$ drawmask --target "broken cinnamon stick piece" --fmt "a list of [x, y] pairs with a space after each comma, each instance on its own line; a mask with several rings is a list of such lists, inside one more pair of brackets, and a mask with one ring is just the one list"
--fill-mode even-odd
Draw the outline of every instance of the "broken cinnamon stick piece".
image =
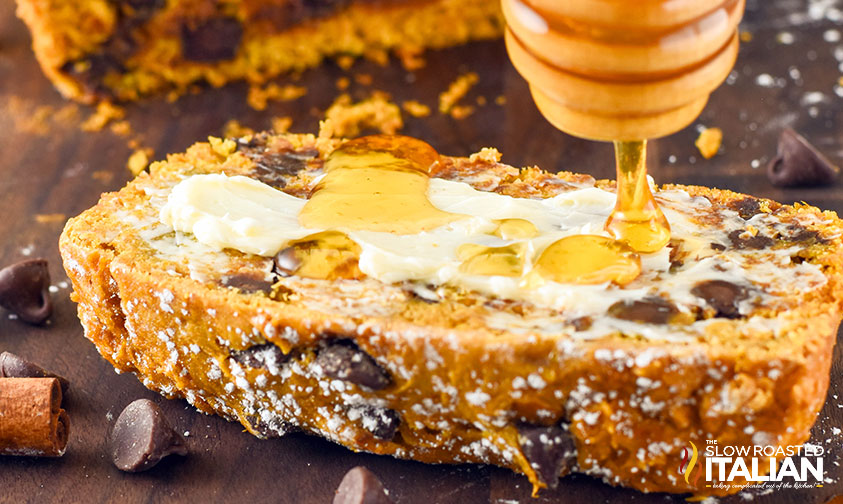
[[59, 379], [46, 377], [44, 378], [0, 378], [0, 455], [12, 455], [58, 457], [64, 454], [68, 440], [69, 430], [69, 420], [65, 410], [61, 409], [62, 394]]

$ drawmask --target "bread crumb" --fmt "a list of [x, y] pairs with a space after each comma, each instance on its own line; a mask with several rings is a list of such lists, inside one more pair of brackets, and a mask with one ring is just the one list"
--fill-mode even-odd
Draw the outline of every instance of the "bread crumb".
[[142, 149], [138, 149], [133, 152], [128, 159], [126, 166], [133, 176], [137, 176], [149, 166], [150, 158], [154, 152], [151, 148], [144, 148]]
[[456, 119], [463, 119], [471, 115], [475, 111], [475, 107], [468, 105], [455, 105], [450, 111], [450, 116]]
[[350, 79], [347, 77], [341, 77], [336, 80], [335, 85], [337, 89], [341, 91], [345, 91], [350, 85]]
[[62, 213], [52, 213], [48, 214], [36, 214], [35, 217], [36, 222], [41, 224], [58, 223], [62, 223], [67, 220], [66, 215]]
[[371, 97], [353, 104], [350, 96], [346, 94], [339, 96], [326, 112], [325, 119], [320, 125], [319, 137], [353, 137], [359, 135], [364, 128], [371, 128], [387, 134], [393, 134], [403, 128], [403, 122], [399, 106], [390, 101], [389, 96], [381, 92], [376, 92]]
[[63, 125], [76, 119], [80, 108], [75, 104], [65, 105], [57, 110], [48, 105], [39, 105], [17, 96], [12, 95], [7, 97], [2, 109], [11, 117], [13, 130], [40, 136], [47, 135], [54, 124]]
[[414, 117], [426, 117], [430, 115], [431, 111], [430, 107], [418, 101], [414, 100], [403, 101], [402, 106], [403, 110], [409, 114]]
[[387, 51], [383, 49], [379, 48], [370, 48], [364, 52], [364, 56], [366, 59], [374, 62], [380, 66], [384, 67], [388, 65], [389, 61], [389, 55]]
[[265, 87], [261, 87], [256, 85], [250, 86], [247, 98], [247, 103], [254, 109], [260, 111], [265, 110], [269, 101], [291, 101], [300, 98], [307, 93], [307, 87], [290, 84], [281, 86], [275, 83], [270, 83]]
[[411, 72], [422, 68], [426, 65], [426, 61], [422, 56], [423, 52], [423, 48], [406, 46], [407, 47], [400, 47], [394, 51], [399, 59], [404, 69]]
[[373, 78], [371, 74], [363, 73], [361, 74], [356, 74], [354, 77], [356, 83], [366, 86], [370, 86], [373, 82]]
[[481, 95], [476, 98], [476, 102], [478, 106], [484, 106], [487, 104], [487, 100], [486, 97]]
[[505, 105], [507, 102], [506, 96], [502, 95], [500, 95], [495, 98], [495, 104], [501, 106]]
[[255, 131], [251, 128], [244, 126], [236, 119], [231, 119], [225, 123], [222, 133], [224, 138], [238, 138], [250, 135], [254, 135]]
[[447, 90], [439, 95], [439, 112], [443, 114], [450, 113], [459, 100], [466, 95], [471, 88], [476, 84], [479, 78], [475, 72], [467, 72], [457, 77], [449, 86]]
[[477, 161], [484, 161], [490, 163], [495, 163], [500, 162], [502, 154], [495, 148], [491, 148], [487, 147], [486, 148], [482, 148], [479, 152], [471, 154], [468, 160], [473, 163]]
[[221, 157], [226, 158], [233, 153], [237, 149], [237, 144], [233, 140], [229, 139], [222, 139], [217, 137], [209, 136], [208, 139], [212, 150]]
[[748, 42], [752, 41], [753, 37], [753, 35], [751, 32], [743, 30], [744, 31], [740, 31], [739, 37], [741, 42]]
[[336, 58], [336, 62], [339, 67], [344, 70], [347, 70], [351, 68], [355, 61], [355, 57], [350, 55], [343, 55]]
[[292, 125], [293, 121], [292, 117], [288, 116], [281, 117], [275, 117], [271, 119], [272, 129], [275, 133], [287, 133]]
[[121, 107], [115, 105], [107, 101], [103, 101], [98, 104], [95, 112], [84, 121], [80, 127], [83, 131], [100, 131], [112, 121], [123, 119], [125, 116], [125, 110]]
[[92, 178], [105, 184], [110, 183], [114, 176], [113, 172], [106, 170], [97, 170], [91, 173]]
[[719, 150], [721, 145], [723, 134], [721, 128], [707, 128], [701, 131], [695, 143], [695, 144], [702, 156], [706, 159], [712, 158]]
[[126, 137], [130, 136], [133, 132], [130, 123], [126, 120], [121, 120], [111, 124], [110, 127], [111, 132], [119, 136]]

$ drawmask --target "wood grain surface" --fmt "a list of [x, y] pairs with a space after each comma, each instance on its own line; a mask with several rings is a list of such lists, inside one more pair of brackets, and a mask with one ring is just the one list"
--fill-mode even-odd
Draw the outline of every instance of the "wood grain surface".
[[[599, 177], [613, 176], [612, 150], [608, 144], [582, 141], [555, 131], [536, 111], [525, 84], [510, 65], [500, 40], [426, 54], [427, 67], [410, 74], [393, 61], [386, 68], [362, 60], [346, 71], [331, 62], [303, 74], [295, 84], [307, 86], [307, 95], [295, 101], [271, 103], [265, 112], [253, 111], [246, 103], [247, 88], [243, 83], [186, 96], [170, 104], [161, 97], [125, 107], [134, 134], [127, 137], [108, 129], [85, 133], [79, 126], [92, 110], [65, 103], [43, 76], [31, 52], [29, 34], [15, 17], [13, 1], [0, 2], [0, 266], [38, 255], [49, 259], [56, 309], [48, 326], [30, 327], [0, 310], [0, 350], [12, 351], [72, 380], [66, 407], [73, 423], [68, 453], [59, 460], [0, 456], [0, 502], [169, 502], [328, 503], [345, 470], [362, 463], [378, 474], [399, 504], [469, 503], [684, 503], [684, 497], [645, 494], [609, 486], [588, 476], [565, 477], [557, 490], [532, 499], [527, 478], [497, 468], [480, 466], [435, 466], [352, 452], [331, 443], [301, 434], [263, 442], [243, 432], [241, 426], [195, 412], [185, 401], [164, 399], [144, 388], [133, 375], [116, 375], [83, 336], [58, 255], [57, 242], [64, 220], [95, 204], [101, 192], [119, 189], [130, 177], [125, 163], [132, 150], [128, 141], [135, 137], [159, 159], [211, 134], [219, 135], [227, 120], [234, 118], [255, 129], [269, 128], [271, 117], [291, 116], [293, 131], [314, 132], [323, 112], [339, 94], [334, 82], [345, 75], [351, 79], [350, 95], [359, 100], [377, 89], [389, 92], [397, 103], [413, 98], [434, 108], [431, 117], [405, 117], [404, 133], [425, 139], [446, 155], [467, 155], [485, 146], [498, 146], [506, 163], [587, 172]], [[776, 138], [783, 127], [794, 127], [839, 165], [843, 156], [841, 66], [843, 47], [840, 37], [841, 2], [833, 0], [750, 0], [742, 28], [753, 36], [743, 44], [733, 76], [713, 96], [698, 122], [675, 135], [650, 143], [650, 169], [657, 182], [696, 184], [732, 189], [787, 202], [803, 200], [828, 210], [843, 211], [843, 186], [796, 190], [776, 189], [767, 182], [763, 167], [775, 153]], [[171, 458], [147, 473], [124, 474], [113, 467], [106, 453], [105, 438], [111, 422], [130, 401], [144, 397], [156, 401], [179, 431], [186, 433], [190, 456]], [[825, 447], [826, 484], [821, 488], [749, 495], [758, 503], [822, 503], [843, 492], [843, 469], [839, 466], [843, 447], [843, 355], [837, 346], [827, 403], [819, 416], [812, 441]], [[481, 95], [488, 102], [462, 121], [436, 112], [438, 94], [465, 70], [479, 73], [479, 81], [462, 103], [473, 103]], [[721, 127], [725, 135], [721, 153], [704, 161], [694, 146], [698, 125]], [[371, 86], [354, 81], [361, 73], [373, 76]], [[734, 496], [722, 502], [745, 502], [746, 496]], [[494, 103], [497, 96], [505, 96], [505, 105]]]

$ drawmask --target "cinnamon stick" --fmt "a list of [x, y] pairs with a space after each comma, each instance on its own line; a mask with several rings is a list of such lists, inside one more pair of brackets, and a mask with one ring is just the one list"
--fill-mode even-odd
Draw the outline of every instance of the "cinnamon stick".
[[64, 454], [69, 436], [69, 420], [65, 411], [61, 407], [62, 394], [59, 379], [46, 377], [44, 378], [0, 378], [0, 455], [15, 455], [57, 457]]

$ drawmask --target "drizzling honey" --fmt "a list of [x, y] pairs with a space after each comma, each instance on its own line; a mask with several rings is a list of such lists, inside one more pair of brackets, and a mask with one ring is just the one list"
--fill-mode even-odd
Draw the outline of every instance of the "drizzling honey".
[[649, 253], [658, 251], [670, 241], [670, 228], [667, 220], [659, 208], [650, 190], [646, 174], [646, 140], [641, 141], [614, 141], [615, 148], [617, 177], [617, 198], [615, 208], [605, 224], [605, 230], [616, 239], [625, 243], [638, 252]]
[[335, 231], [323, 231], [292, 242], [275, 256], [276, 271], [288, 275], [297, 275], [302, 277], [328, 280], [343, 279], [358, 279], [366, 276], [358, 269], [358, 261], [360, 253], [360, 246], [343, 233]]
[[573, 235], [558, 240], [546, 248], [541, 254], [526, 279], [527, 285], [533, 287], [541, 285], [545, 279], [561, 283], [594, 284], [609, 282], [624, 285], [635, 279], [641, 273], [641, 265], [639, 255], [625, 244], [607, 237], [595, 235]]
[[[319, 279], [360, 278], [364, 276], [357, 266], [361, 248], [350, 237], [336, 230], [386, 232], [401, 235], [425, 232], [469, 216], [440, 210], [429, 201], [427, 194], [431, 167], [440, 159], [437, 152], [426, 143], [408, 137], [380, 135], [359, 138], [345, 143], [331, 154], [325, 164], [325, 175], [300, 213], [299, 222], [306, 228], [328, 230], [291, 243], [275, 257], [277, 269], [285, 273]], [[640, 259], [634, 248], [618, 240], [596, 235], [577, 235], [565, 237], [549, 245], [534, 259], [529, 240], [539, 235], [537, 227], [529, 220], [516, 218], [494, 220], [496, 227], [487, 233], [512, 243], [493, 247], [470, 243], [462, 244], [456, 251], [460, 272], [467, 275], [521, 277], [523, 287], [538, 287], [547, 281], [587, 284], [612, 282], [622, 286], [635, 279], [641, 272]], [[642, 156], [619, 157], [619, 168], [629, 162], [638, 163], [625, 170], [640, 178], [619, 183], [620, 188], [635, 188], [618, 200], [636, 211], [651, 210], [655, 205], [646, 183]], [[636, 234], [628, 235], [626, 226], [617, 237], [636, 245], [651, 247], [663, 237], [641, 239], [645, 234], [640, 227], [631, 227]], [[614, 215], [627, 219], [650, 215], [616, 210]], [[531, 263], [533, 268], [525, 275], [525, 271]], [[643, 186], [634, 182], [643, 179]]]
[[385, 232], [400, 234], [415, 234], [441, 226], [466, 216], [443, 211], [433, 206], [427, 197], [430, 169], [439, 159], [438, 153], [429, 145], [422, 141], [402, 136], [377, 135], [360, 138], [346, 142], [332, 153], [325, 162], [325, 175], [298, 216], [303, 227], [318, 229], [343, 229]]
[[525, 260], [526, 244], [522, 242], [502, 247], [486, 247], [481, 245], [468, 243], [460, 246], [457, 251], [457, 258], [462, 261], [459, 268], [460, 272], [474, 275], [520, 277], [523, 273]]

